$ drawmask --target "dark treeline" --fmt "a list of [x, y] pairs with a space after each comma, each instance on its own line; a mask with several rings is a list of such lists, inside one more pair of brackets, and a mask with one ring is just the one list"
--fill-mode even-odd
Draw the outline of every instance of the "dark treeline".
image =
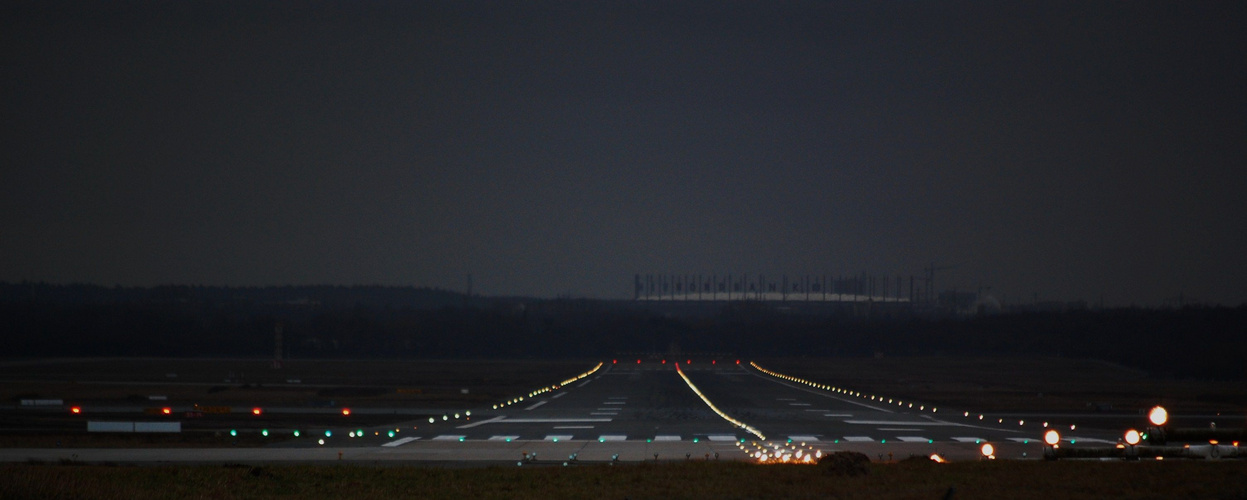
[[4, 357], [57, 356], [216, 356], [273, 357], [276, 328], [282, 328], [283, 355], [294, 358], [371, 357], [439, 358], [468, 357], [549, 358], [568, 357], [612, 357], [625, 353], [733, 353], [743, 357], [830, 356], [992, 355], [1090, 358], [1112, 361], [1162, 375], [1239, 380], [1247, 378], [1244, 361], [1247, 350], [1247, 308], [1190, 307], [1179, 309], [1121, 309], [1015, 313], [965, 318], [924, 319], [915, 317], [871, 318], [849, 315], [787, 314], [760, 303], [731, 303], [712, 315], [682, 316], [659, 312], [630, 301], [507, 299], [470, 298], [450, 291], [386, 287], [283, 287], [261, 288], [184, 287], [129, 288], [0, 283], [0, 329], [5, 339]]

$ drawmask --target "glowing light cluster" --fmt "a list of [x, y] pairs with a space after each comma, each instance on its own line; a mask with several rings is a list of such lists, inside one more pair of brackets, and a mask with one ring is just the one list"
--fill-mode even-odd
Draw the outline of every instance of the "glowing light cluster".
[[676, 372], [686, 383], [690, 389], [702, 399], [708, 406], [713, 411], [725, 420], [745, 430], [761, 439], [766, 440], [765, 436], [757, 429], [731, 417], [716, 407], [693, 383], [682, 371], [677, 362], [676, 367]]
[[760, 463], [777, 464], [815, 464], [823, 455], [822, 451], [804, 443], [796, 444], [789, 442], [784, 443], [770, 442], [764, 445], [754, 441], [747, 446], [743, 443], [737, 443], [737, 447], [748, 456]]

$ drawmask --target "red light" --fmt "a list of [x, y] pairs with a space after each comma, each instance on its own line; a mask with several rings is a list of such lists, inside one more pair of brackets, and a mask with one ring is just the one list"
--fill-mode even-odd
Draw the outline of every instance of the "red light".
[[351, 410], [348, 408], [343, 408], [342, 411], [342, 415], [347, 416], [348, 416], [351, 414]]
[[664, 360], [666, 359], [662, 360], [662, 364], [666, 364], [666, 360]]
[[262, 409], [258, 407], [256, 407], [251, 410], [251, 411], [253, 415], [259, 415], [262, 413]]
[[80, 414], [81, 412], [81, 408], [77, 406], [73, 406], [70, 411], [74, 414]]
[[740, 364], [740, 360], [736, 360], [736, 364], [738, 365]]
[[161, 409], [161, 413], [167, 415], [171, 414], [171, 408], [167, 407], [165, 407]]
[[686, 360], [686, 364], [691, 364], [691, 360]]
[[712, 365], [716, 364], [716, 360], [712, 360]]
[[618, 362], [617, 360], [613, 360], [613, 364], [617, 364]]

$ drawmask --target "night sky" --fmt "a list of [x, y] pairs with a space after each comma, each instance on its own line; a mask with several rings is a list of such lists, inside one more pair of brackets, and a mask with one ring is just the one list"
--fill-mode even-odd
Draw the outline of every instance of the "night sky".
[[920, 274], [925, 265], [958, 266], [937, 274], [937, 288], [989, 289], [1005, 302], [1083, 299], [1108, 305], [1163, 305], [1178, 298], [1238, 306], [1247, 296], [1247, 2], [886, 2], [340, 2], [39, 2], [0, 6], [0, 64], [4, 124], [0, 140], [0, 280], [133, 285], [384, 284], [464, 289], [468, 273], [483, 294], [631, 298], [633, 273]]

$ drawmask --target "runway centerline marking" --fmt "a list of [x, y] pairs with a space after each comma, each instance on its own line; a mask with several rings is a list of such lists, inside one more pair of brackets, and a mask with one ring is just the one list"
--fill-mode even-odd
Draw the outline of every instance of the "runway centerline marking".
[[525, 408], [525, 411], [529, 411], [548, 403], [548, 400], [544, 400], [535, 403], [529, 407]]
[[914, 428], [891, 428], [881, 427], [876, 430], [882, 431], [897, 432], [907, 432], [922, 431], [922, 429]]
[[589, 425], [587, 426], [553, 426], [552, 429], [592, 429], [596, 426]]
[[556, 399], [564, 396], [568, 393], [564, 392], [562, 393], [560, 393], [551, 397], [551, 399]]

